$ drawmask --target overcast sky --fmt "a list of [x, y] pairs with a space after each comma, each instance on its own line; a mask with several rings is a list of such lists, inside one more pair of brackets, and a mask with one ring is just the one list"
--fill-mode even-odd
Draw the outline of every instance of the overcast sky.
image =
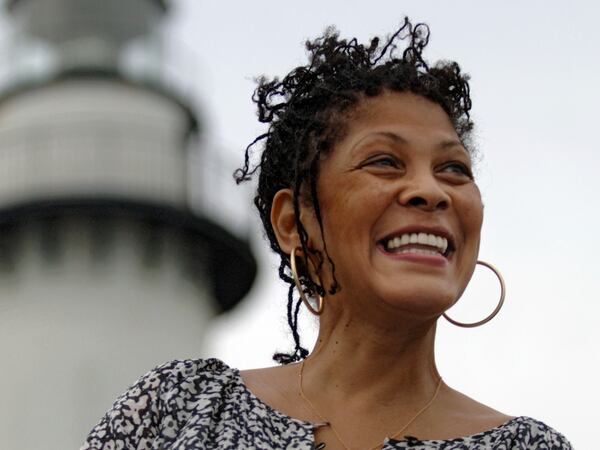
[[[220, 149], [231, 169], [242, 160], [243, 147], [261, 132], [250, 97], [256, 75], [282, 75], [306, 60], [302, 42], [321, 33], [327, 25], [335, 24], [343, 36], [363, 39], [393, 32], [406, 14], [431, 26], [431, 40], [427, 52], [428, 60], [456, 59], [472, 77], [473, 112], [482, 159], [478, 165], [478, 181], [486, 205], [480, 258], [497, 265], [505, 276], [508, 291], [505, 308], [494, 321], [478, 329], [458, 329], [442, 320], [439, 327], [437, 353], [440, 372], [448, 384], [508, 414], [533, 416], [557, 428], [571, 439], [577, 449], [596, 447], [593, 419], [598, 419], [599, 341], [600, 241], [596, 235], [600, 225], [599, 111], [599, 7], [596, 2], [518, 1], [376, 1], [362, 2], [351, 0], [286, 2], [278, 1], [217, 1], [178, 0], [169, 45], [187, 64], [181, 78], [186, 78], [203, 116], [206, 148]], [[270, 256], [255, 219], [250, 234], [261, 265], [258, 280], [244, 304], [232, 313], [219, 319], [210, 335], [210, 343], [202, 356], [219, 356], [230, 365], [245, 368], [270, 365], [273, 350], [287, 348], [290, 342], [285, 321], [285, 289], [276, 274], [276, 260]], [[480, 268], [454, 316], [466, 320], [484, 316], [495, 304], [498, 289]], [[235, 229], [250, 207], [250, 197], [223, 176], [229, 197], [244, 199], [222, 213]], [[301, 330], [307, 346], [314, 336], [315, 324], [307, 317]], [[203, 182], [195, 180], [197, 191]]]

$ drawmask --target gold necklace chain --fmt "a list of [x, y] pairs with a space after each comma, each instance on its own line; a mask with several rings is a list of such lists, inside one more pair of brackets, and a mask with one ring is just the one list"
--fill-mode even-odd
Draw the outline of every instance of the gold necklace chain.
[[[309, 399], [308, 399], [303, 390], [303, 373], [305, 360], [303, 360], [300, 365], [299, 376], [299, 391], [302, 398], [319, 418], [323, 422], [329, 427], [338, 440], [346, 450], [350, 450], [350, 448], [343, 440], [333, 425], [320, 413]], [[432, 397], [404, 426], [390, 436], [391, 439], [397, 436], [405, 430], [423, 413], [434, 403], [439, 393], [442, 383], [442, 378], [440, 377], [435, 391]], [[381, 444], [378, 443], [367, 450], [376, 450]]]

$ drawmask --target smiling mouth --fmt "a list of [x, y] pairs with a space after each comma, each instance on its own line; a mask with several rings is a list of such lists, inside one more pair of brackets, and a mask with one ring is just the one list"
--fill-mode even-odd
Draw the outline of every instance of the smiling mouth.
[[454, 249], [452, 242], [446, 237], [430, 233], [420, 232], [418, 233], [405, 233], [398, 235], [389, 236], [379, 241], [377, 245], [381, 246], [386, 253], [397, 254], [418, 254], [430, 256], [441, 256], [448, 258]]

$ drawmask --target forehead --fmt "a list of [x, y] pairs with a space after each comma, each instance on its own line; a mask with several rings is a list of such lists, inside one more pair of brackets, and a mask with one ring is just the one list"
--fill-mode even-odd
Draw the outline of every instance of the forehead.
[[380, 137], [387, 137], [408, 145], [429, 146], [442, 147], [446, 148], [450, 145], [464, 148], [449, 117], [441, 106], [426, 98], [412, 93], [386, 91], [379, 96], [363, 98], [356, 107], [347, 117], [345, 125], [345, 133], [335, 147], [353, 148], [359, 142], [366, 139]]

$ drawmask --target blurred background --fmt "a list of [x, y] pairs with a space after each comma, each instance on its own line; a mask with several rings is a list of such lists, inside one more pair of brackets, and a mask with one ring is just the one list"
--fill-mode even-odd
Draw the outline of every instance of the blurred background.
[[[245, 146], [265, 129], [257, 122], [251, 97], [257, 75], [282, 75], [306, 60], [303, 43], [333, 24], [346, 36], [363, 40], [393, 32], [406, 15], [431, 26], [428, 60], [456, 59], [471, 76], [478, 151], [477, 176], [486, 207], [480, 257], [501, 269], [508, 288], [506, 306], [492, 322], [475, 330], [458, 329], [440, 320], [437, 351], [439, 370], [448, 384], [508, 414], [534, 416], [563, 432], [577, 448], [594, 448], [593, 423], [599, 401], [599, 282], [598, 195], [600, 189], [597, 116], [600, 31], [595, 24], [600, 8], [595, 2], [528, 1], [485, 2], [310, 0], [296, 3], [180, 0], [4, 0], [0, 22], [0, 276], [0, 360], [3, 366], [0, 387], [0, 449], [76, 448], [114, 399], [142, 373], [172, 358], [215, 356], [240, 369], [270, 365], [272, 353], [292, 345], [285, 320], [285, 287], [276, 276], [277, 259], [271, 255], [251, 205], [252, 185], [236, 187], [230, 175], [241, 163]], [[481, 267], [451, 316], [464, 321], [480, 319], [494, 308], [499, 290], [492, 276]], [[312, 346], [317, 323], [305, 313], [301, 322], [304, 345]]]

